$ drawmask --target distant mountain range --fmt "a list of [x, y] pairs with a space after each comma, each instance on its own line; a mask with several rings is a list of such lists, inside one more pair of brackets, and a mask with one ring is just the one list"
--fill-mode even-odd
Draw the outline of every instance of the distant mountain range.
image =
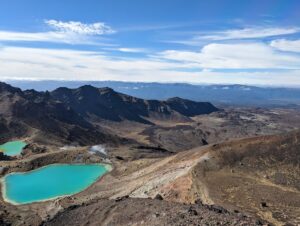
[[282, 88], [260, 87], [240, 85], [195, 85], [180, 83], [146, 83], [103, 81], [33, 81], [10, 81], [10, 84], [14, 85], [23, 89], [34, 89], [40, 91], [53, 90], [59, 87], [75, 88], [87, 84], [97, 87], [109, 87], [119, 92], [136, 97], [146, 99], [150, 99], [165, 100], [169, 98], [176, 97], [198, 101], [206, 101], [214, 103], [212, 104], [225, 105], [256, 106], [272, 107], [273, 106], [300, 107], [300, 88]]
[[119, 93], [110, 88], [97, 88], [89, 85], [85, 85], [75, 89], [63, 88], [58, 88], [50, 92], [36, 91], [32, 89], [23, 91], [21, 89], [13, 87], [5, 83], [0, 83], [0, 139], [4, 140], [11, 136], [21, 136], [27, 133], [32, 134], [42, 134], [42, 138], [52, 136], [59, 140], [75, 141], [81, 143], [100, 143], [107, 142], [111, 143], [122, 142], [122, 138], [112, 134], [101, 126], [102, 120], [119, 122], [124, 120], [147, 124], [152, 124], [151, 119], [167, 119], [179, 121], [189, 121], [192, 116], [218, 111], [218, 109], [211, 104], [206, 102], [198, 102], [177, 98], [172, 98], [165, 101], [151, 100], [146, 100]]

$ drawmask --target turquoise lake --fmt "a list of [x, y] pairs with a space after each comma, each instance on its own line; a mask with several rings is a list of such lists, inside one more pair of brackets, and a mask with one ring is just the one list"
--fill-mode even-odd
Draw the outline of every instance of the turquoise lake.
[[4, 199], [9, 202], [15, 204], [25, 204], [52, 199], [62, 196], [71, 195], [84, 190], [96, 181], [100, 177], [109, 171], [109, 165], [95, 164], [53, 164], [31, 171], [24, 173], [13, 173], [9, 174], [2, 179], [2, 191]]
[[4, 144], [0, 145], [0, 150], [3, 151], [4, 154], [10, 156], [15, 156], [21, 154], [21, 153], [23, 149], [27, 144], [25, 142], [21, 141], [11, 141], [13, 142], [8, 142]]

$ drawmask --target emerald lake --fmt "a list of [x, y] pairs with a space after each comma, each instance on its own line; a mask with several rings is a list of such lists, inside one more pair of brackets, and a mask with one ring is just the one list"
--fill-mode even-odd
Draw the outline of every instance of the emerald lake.
[[107, 172], [109, 171], [110, 167], [109, 165], [97, 164], [53, 164], [31, 171], [23, 173], [11, 173], [2, 178], [2, 190], [3, 198], [8, 202], [15, 204], [25, 204], [53, 199], [58, 197], [75, 194], [87, 188]]
[[21, 141], [11, 141], [13, 142], [8, 142], [4, 144], [0, 145], [0, 151], [1, 151], [6, 155], [11, 156], [15, 156], [21, 154], [21, 153], [23, 149], [27, 144], [25, 142]]

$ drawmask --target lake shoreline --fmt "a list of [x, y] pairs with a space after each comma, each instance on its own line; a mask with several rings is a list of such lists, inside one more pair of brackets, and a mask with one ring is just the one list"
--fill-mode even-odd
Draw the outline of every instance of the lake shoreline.
[[15, 141], [11, 141], [1, 144], [0, 147], [0, 153], [1, 151], [4, 155], [12, 157], [20, 155], [25, 147], [28, 145], [25, 141], [21, 140], [13, 140]]
[[[12, 172], [6, 175], [0, 179], [2, 197], [4, 201], [13, 205], [31, 205], [29, 204], [44, 202], [63, 198], [72, 196], [81, 192], [82, 192], [87, 189], [102, 178], [104, 176], [108, 173], [112, 171], [113, 168], [112, 165], [105, 163], [86, 163], [88, 164], [80, 163], [54, 163], [37, 168], [30, 171], [24, 172]], [[7, 187], [5, 179], [9, 176], [17, 174], [19, 175], [26, 174], [30, 174], [47, 167], [56, 166], [68, 166], [66, 165], [75, 166], [90, 166], [95, 165], [102, 166], [104, 167], [106, 171], [105, 173], [100, 175], [90, 184], [82, 190], [77, 192], [77, 191], [71, 194], [63, 195], [61, 195], [51, 198], [42, 199], [38, 201], [23, 203], [16, 202], [16, 201], [9, 198], [7, 194]]]

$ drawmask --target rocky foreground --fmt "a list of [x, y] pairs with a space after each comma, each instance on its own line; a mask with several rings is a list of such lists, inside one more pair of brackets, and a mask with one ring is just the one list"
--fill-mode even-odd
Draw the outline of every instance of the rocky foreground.
[[161, 200], [159, 196], [155, 199], [134, 199], [126, 197], [116, 200], [95, 200], [91, 203], [78, 206], [71, 206], [65, 211], [59, 214], [54, 218], [48, 222], [44, 223], [45, 226], [68, 225], [80, 226], [83, 225], [156, 225], [227, 225], [263, 225], [263, 222], [247, 216], [237, 211], [235, 212], [230, 212], [221, 207], [215, 206], [204, 205], [200, 202], [192, 205], [168, 202]]

